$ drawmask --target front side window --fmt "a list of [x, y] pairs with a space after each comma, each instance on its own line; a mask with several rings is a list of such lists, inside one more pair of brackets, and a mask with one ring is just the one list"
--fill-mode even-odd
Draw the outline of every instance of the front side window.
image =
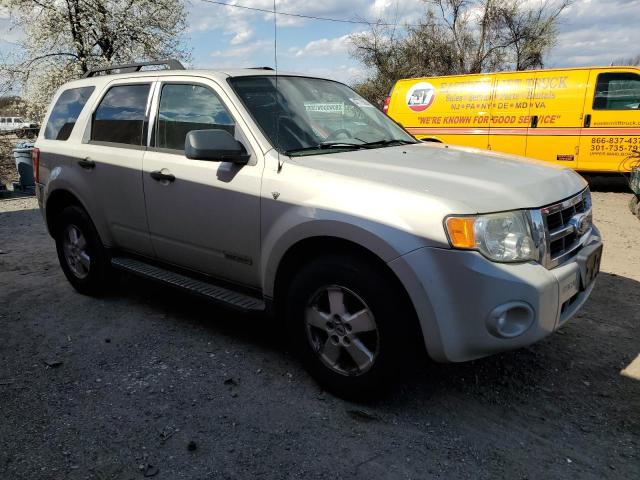
[[232, 77], [229, 82], [273, 146], [282, 153], [294, 156], [327, 153], [331, 151], [381, 147], [415, 142], [417, 141], [375, 107], [347, 86], [330, 80], [289, 76], [265, 76]]
[[60, 96], [56, 102], [49, 117], [44, 134], [44, 139], [59, 140], [63, 141], [68, 139], [83, 108], [94, 90], [94, 86], [66, 89]]
[[593, 110], [631, 110], [640, 109], [640, 75], [628, 72], [620, 72], [618, 73], [605, 73], [598, 76], [593, 105]]
[[150, 84], [137, 84], [135, 85], [120, 85], [111, 87], [100, 103], [94, 114], [91, 135], [91, 140], [95, 141], [142, 146], [146, 135], [147, 121], [146, 110]]
[[203, 86], [190, 84], [165, 84], [162, 88], [155, 131], [155, 143], [156, 148], [184, 151], [186, 134], [192, 130], [221, 129], [228, 131], [231, 135], [235, 135], [235, 125], [233, 119], [216, 94], [208, 88]]

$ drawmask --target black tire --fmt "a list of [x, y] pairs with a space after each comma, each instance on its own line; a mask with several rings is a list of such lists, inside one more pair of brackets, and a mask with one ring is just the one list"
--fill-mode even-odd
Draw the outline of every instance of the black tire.
[[[371, 262], [352, 255], [333, 254], [312, 261], [303, 267], [292, 279], [286, 296], [285, 317], [292, 346], [305, 367], [322, 387], [340, 397], [361, 400], [372, 398], [388, 391], [398, 380], [403, 378], [403, 364], [415, 361], [415, 335], [417, 323], [413, 310], [406, 298], [386, 272]], [[321, 328], [308, 326], [307, 316], [311, 304], [329, 302], [329, 291], [326, 300], [322, 300], [323, 289], [328, 286], [330, 290], [339, 287], [345, 299], [355, 295], [350, 304], [363, 303], [372, 315], [377, 331], [375, 340], [369, 331], [362, 334], [370, 337], [358, 341], [360, 345], [365, 345], [372, 354], [376, 348], [374, 359], [367, 370], [354, 369], [345, 373], [336, 371], [337, 366], [331, 367], [327, 365], [327, 359], [321, 359], [320, 351], [328, 346], [322, 344], [324, 335], [341, 349], [338, 355], [339, 361], [348, 370], [350, 359], [355, 365], [355, 359], [343, 344], [345, 337], [331, 335], [332, 329], [323, 333]], [[361, 305], [346, 309], [349, 314], [354, 310], [362, 310]], [[331, 310], [330, 306], [315, 310]], [[347, 322], [342, 322], [342, 333]]]
[[[96, 296], [103, 293], [110, 282], [110, 260], [96, 229], [86, 211], [78, 206], [72, 205], [63, 209], [56, 219], [54, 225], [54, 234], [59, 262], [64, 273], [71, 285], [79, 292], [86, 295]], [[89, 258], [88, 266], [83, 262], [75, 262], [77, 266], [73, 265], [73, 261], [68, 254], [65, 250], [71, 227], [77, 229], [85, 240], [83, 252], [87, 254]], [[79, 273], [80, 267], [87, 269], [86, 276]]]

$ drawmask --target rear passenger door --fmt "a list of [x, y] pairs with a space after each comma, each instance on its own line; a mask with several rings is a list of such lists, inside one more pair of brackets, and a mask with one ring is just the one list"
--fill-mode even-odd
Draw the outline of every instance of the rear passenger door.
[[[260, 188], [263, 164], [261, 159], [239, 122], [241, 118], [214, 82], [191, 77], [175, 78], [160, 81], [154, 100], [154, 116], [150, 146], [144, 158], [144, 183], [149, 229], [155, 251], [160, 260], [207, 274], [251, 286], [258, 286], [260, 205]], [[186, 159], [184, 152], [185, 138], [190, 130], [221, 129], [229, 132], [244, 145], [251, 157], [248, 165], [237, 165], [227, 162]], [[155, 172], [174, 176], [172, 181], [159, 179]]]
[[530, 104], [529, 100], [533, 89], [533, 79], [525, 74], [515, 73], [495, 74], [495, 80], [491, 107], [489, 145], [491, 150], [522, 156], [526, 155], [527, 141], [527, 128], [530, 123]]
[[114, 246], [143, 255], [153, 256], [153, 251], [148, 233], [142, 179], [142, 162], [146, 144], [150, 103], [150, 96], [154, 78], [147, 78], [143, 80], [139, 79], [120, 80], [109, 83], [103, 91], [92, 112], [87, 142], [82, 150], [83, 156], [77, 159], [75, 167], [82, 178], [87, 191], [84, 196], [92, 197], [94, 202], [93, 214], [105, 222], [113, 240]]

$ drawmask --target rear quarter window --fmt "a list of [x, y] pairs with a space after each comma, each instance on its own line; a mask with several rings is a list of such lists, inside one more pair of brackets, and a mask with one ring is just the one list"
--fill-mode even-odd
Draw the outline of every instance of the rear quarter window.
[[68, 139], [79, 116], [87, 101], [95, 89], [93, 86], [67, 89], [60, 95], [53, 108], [45, 128], [44, 138], [54, 140], [66, 140]]

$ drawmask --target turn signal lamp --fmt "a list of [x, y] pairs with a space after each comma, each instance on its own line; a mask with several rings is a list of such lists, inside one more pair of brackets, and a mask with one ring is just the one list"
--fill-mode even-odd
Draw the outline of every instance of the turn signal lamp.
[[449, 217], [446, 221], [447, 230], [452, 246], [456, 248], [467, 249], [474, 249], [476, 246], [475, 232], [474, 231], [475, 217]]

